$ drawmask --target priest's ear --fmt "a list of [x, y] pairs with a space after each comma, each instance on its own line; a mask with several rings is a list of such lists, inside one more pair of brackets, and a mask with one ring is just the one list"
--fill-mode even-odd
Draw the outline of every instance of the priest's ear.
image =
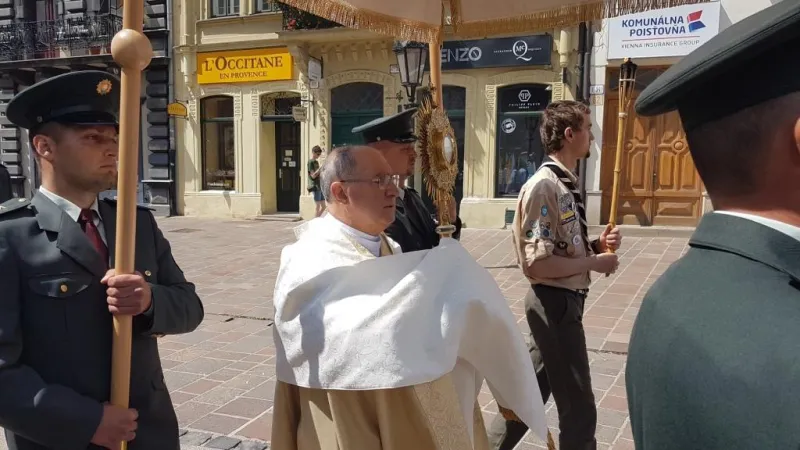
[[349, 204], [349, 199], [347, 193], [345, 189], [345, 183], [338, 181], [331, 183], [331, 194], [333, 203], [345, 204]]

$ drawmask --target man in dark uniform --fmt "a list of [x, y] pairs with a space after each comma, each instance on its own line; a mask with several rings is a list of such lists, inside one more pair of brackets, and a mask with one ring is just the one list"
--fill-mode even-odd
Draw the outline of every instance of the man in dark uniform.
[[[439, 244], [440, 235], [436, 231], [437, 224], [417, 191], [410, 187], [405, 187], [407, 178], [414, 174], [416, 157], [415, 146], [417, 139], [414, 133], [414, 118], [417, 108], [412, 108], [388, 117], [377, 119], [361, 126], [352, 129], [353, 133], [362, 134], [365, 144], [382, 152], [395, 174], [400, 176], [399, 184], [401, 188], [396, 201], [396, 218], [385, 233], [399, 244], [404, 252], [431, 249]], [[462, 224], [460, 218], [455, 219], [456, 230], [452, 237], [459, 240]], [[456, 217], [456, 201], [451, 197], [450, 208], [450, 217]]]
[[[14, 199], [0, 206], [0, 356], [0, 422], [11, 450], [80, 449], [117, 448], [119, 441], [129, 441], [130, 450], [179, 450], [178, 424], [162, 372], [156, 336], [192, 332], [204, 318], [202, 303], [174, 260], [169, 246], [148, 208], [136, 209], [135, 274], [118, 275], [113, 271], [116, 223], [116, 204], [109, 200], [98, 201], [98, 194], [114, 185], [117, 175], [118, 142], [117, 136], [120, 83], [112, 74], [98, 71], [71, 72], [45, 81], [20, 92], [7, 106], [7, 118], [16, 125], [28, 129], [42, 176], [42, 187], [32, 200]], [[112, 315], [132, 315], [134, 327], [131, 368], [130, 410], [109, 405], [111, 372]]]
[[688, 253], [668, 269], [646, 294], [635, 323], [629, 347], [626, 380], [632, 430], [637, 450], [701, 449], [708, 450], [761, 449], [798, 449], [800, 440], [800, 240], [800, 1], [784, 0], [731, 26], [673, 66], [643, 91], [636, 103], [637, 114], [651, 116], [678, 109], [693, 159], [716, 210], [704, 216], [690, 240]]
[[5, 202], [13, 198], [13, 191], [10, 174], [6, 166], [2, 163], [0, 163], [0, 203]]

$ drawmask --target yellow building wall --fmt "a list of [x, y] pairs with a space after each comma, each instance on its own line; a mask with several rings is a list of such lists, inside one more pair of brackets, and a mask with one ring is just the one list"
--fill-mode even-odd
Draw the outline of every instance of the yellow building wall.
[[[314, 203], [306, 188], [305, 168], [312, 146], [317, 145], [329, 150], [331, 137], [331, 90], [346, 83], [369, 82], [383, 85], [383, 115], [395, 114], [399, 103], [406, 103], [398, 75], [390, 74], [390, 65], [397, 63], [392, 50], [392, 40], [367, 32], [345, 29], [302, 31], [281, 31], [281, 14], [250, 15], [249, 7], [244, 8], [239, 18], [207, 19], [207, 3], [181, 0], [176, 7], [176, 90], [178, 100], [188, 103], [189, 117], [178, 124], [179, 214], [218, 217], [251, 217], [276, 212], [276, 169], [274, 124], [260, 121], [262, 95], [291, 92], [301, 95], [308, 112], [308, 119], [301, 124], [300, 172], [301, 182], [300, 215], [304, 218], [314, 217]], [[552, 100], [573, 99], [572, 91], [561, 81], [561, 67], [574, 68], [574, 44], [561, 42], [575, 34], [556, 32], [554, 36], [552, 63], [550, 67], [532, 69], [508, 68], [477, 69], [442, 72], [442, 84], [466, 88], [466, 99], [464, 149], [463, 197], [460, 215], [466, 226], [476, 228], [503, 228], [506, 209], [513, 208], [515, 198], [494, 198], [497, 91], [504, 86], [525, 83], [539, 83], [552, 85]], [[225, 51], [275, 46], [287, 46], [294, 57], [294, 80], [257, 83], [198, 85], [196, 81], [196, 52]], [[213, 95], [231, 95], [234, 100], [234, 118], [236, 141], [236, 183], [234, 191], [202, 191], [202, 148], [199, 116], [201, 99]], [[310, 89], [306, 74], [309, 56], [323, 61], [323, 76], [318, 89]], [[398, 103], [397, 93], [403, 96]], [[242, 2], [243, 7], [253, 2]], [[423, 188], [417, 180], [417, 189]]]

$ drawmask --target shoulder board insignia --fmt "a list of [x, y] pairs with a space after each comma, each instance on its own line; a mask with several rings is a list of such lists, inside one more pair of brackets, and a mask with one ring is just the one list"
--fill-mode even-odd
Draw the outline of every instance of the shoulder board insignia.
[[13, 198], [1, 204], [0, 205], [0, 215], [25, 208], [30, 205], [30, 201], [25, 198]]
[[[152, 211], [156, 211], [155, 209], [143, 204], [137, 204], [137, 209]], [[118, 203], [116, 199], [108, 198], [106, 198], [102, 200], [115, 207], [116, 207], [117, 203]]]

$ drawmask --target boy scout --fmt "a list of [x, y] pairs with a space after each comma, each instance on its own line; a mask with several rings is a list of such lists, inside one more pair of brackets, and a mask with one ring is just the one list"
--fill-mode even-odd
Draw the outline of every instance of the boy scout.
[[[440, 236], [436, 231], [437, 224], [417, 191], [410, 187], [406, 187], [406, 179], [414, 174], [416, 156], [414, 143], [418, 140], [414, 133], [414, 118], [418, 108], [411, 108], [391, 116], [374, 120], [368, 123], [352, 129], [353, 134], [361, 134], [366, 145], [379, 150], [389, 163], [396, 175], [400, 176], [400, 188], [396, 203], [396, 219], [384, 232], [400, 245], [403, 252], [431, 249], [439, 245]], [[462, 222], [456, 215], [455, 199], [451, 197], [450, 216], [456, 218], [453, 225], [457, 228], [452, 237], [459, 240]]]
[[[619, 248], [621, 237], [618, 229], [606, 229], [597, 241], [589, 241], [583, 204], [576, 186], [577, 180], [573, 172], [580, 158], [588, 157], [592, 139], [590, 111], [584, 104], [570, 101], [559, 101], [547, 106], [542, 119], [540, 133], [547, 157], [540, 168], [522, 188], [518, 199], [512, 231], [518, 262], [532, 286], [525, 300], [527, 319], [535, 344], [530, 351], [543, 396], [548, 397], [551, 390], [559, 413], [559, 449], [595, 449], [596, 409], [591, 384], [584, 330], [581, 322], [590, 281], [590, 271], [612, 274], [618, 266], [617, 256], [605, 251]], [[490, 429], [491, 445], [496, 449], [511, 449], [527, 430], [517, 422], [503, 420], [499, 415]]]
[[644, 90], [636, 102], [636, 112], [647, 117], [678, 109], [692, 157], [716, 210], [704, 216], [689, 242], [690, 249], [651, 288], [643, 300], [630, 340], [626, 379], [632, 430], [637, 450], [701, 449], [706, 450], [770, 449], [797, 449], [800, 444], [800, 246], [800, 5], [797, 0], [783, 0], [727, 28], [671, 68]]
[[[136, 274], [116, 275], [113, 269], [116, 223], [116, 203], [106, 200], [98, 201], [98, 194], [116, 184], [117, 122], [120, 80], [105, 71], [72, 72], [46, 80], [21, 92], [7, 105], [7, 119], [28, 131], [42, 175], [42, 185], [31, 201], [16, 198], [0, 206], [0, 356], [0, 422], [11, 450], [80, 449], [117, 448], [120, 441], [129, 441], [130, 450], [179, 450], [178, 423], [164, 380], [155, 336], [192, 332], [204, 318], [202, 303], [174, 260], [169, 246], [148, 209], [139, 208], [136, 213]], [[132, 369], [129, 410], [107, 405], [110, 397], [112, 326], [112, 315], [133, 315]]]

